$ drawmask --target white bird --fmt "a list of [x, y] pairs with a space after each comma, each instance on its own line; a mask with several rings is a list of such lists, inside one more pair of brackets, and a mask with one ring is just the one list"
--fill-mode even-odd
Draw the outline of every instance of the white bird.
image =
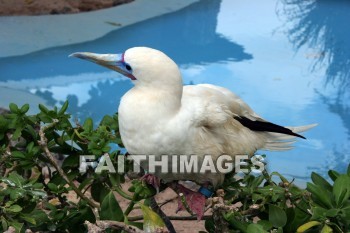
[[[234, 156], [239, 155], [247, 155], [252, 156], [258, 149], [277, 150], [289, 150], [296, 137], [305, 138], [298, 134], [315, 126], [316, 124], [296, 127], [283, 127], [268, 122], [255, 113], [245, 102], [232, 92], [225, 88], [208, 84], [193, 85], [183, 86], [180, 70], [173, 60], [160, 51], [145, 47], [135, 47], [127, 50], [122, 54], [98, 54], [82, 52], [72, 54], [72, 56], [88, 60], [116, 71], [131, 79], [134, 87], [123, 96], [118, 109], [121, 138], [128, 152], [132, 155], [197, 155], [201, 158], [205, 155], [211, 155], [214, 159], [223, 154]], [[214, 187], [223, 182], [224, 174], [218, 173], [163, 173], [156, 171], [156, 176], [167, 182], [175, 180], [192, 180], [199, 184], [211, 183]]]

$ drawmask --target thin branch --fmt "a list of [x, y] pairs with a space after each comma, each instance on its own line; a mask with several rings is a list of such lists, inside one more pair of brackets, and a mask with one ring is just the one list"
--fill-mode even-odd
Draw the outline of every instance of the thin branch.
[[170, 233], [176, 233], [175, 229], [167, 215], [162, 211], [155, 199], [154, 196], [150, 198], [150, 206], [153, 211], [154, 211], [161, 217]]
[[105, 220], [103, 221], [96, 221], [96, 224], [93, 224], [88, 221], [85, 221], [85, 225], [87, 226], [88, 230], [89, 233], [100, 233], [105, 232], [106, 229], [112, 229], [123, 230], [128, 233], [145, 233], [145, 231], [141, 230], [136, 227], [120, 222], [114, 221]]
[[222, 203], [218, 203], [213, 206], [213, 218], [215, 225], [215, 232], [229, 232], [228, 223], [225, 219], [224, 216], [224, 214], [228, 212], [231, 208]]
[[165, 202], [159, 203], [159, 207], [161, 208], [165, 205], [177, 199], [178, 197], [177, 195], [176, 197], [163, 201]]
[[180, 201], [181, 199], [182, 204], [188, 213], [192, 215], [193, 216], [194, 214], [190, 207], [189, 206], [183, 193], [179, 193]]
[[125, 216], [128, 216], [131, 211], [133, 210], [135, 203], [136, 202], [132, 200], [129, 204], [127, 208], [124, 213]]
[[13, 166], [10, 168], [6, 170], [5, 169], [4, 177], [7, 177], [12, 171], [16, 170], [16, 169], [18, 165], [16, 161], [14, 163], [13, 161]]
[[131, 200], [132, 200], [132, 197], [122, 190], [119, 186], [116, 186], [111, 189], [115, 191], [119, 194], [119, 195], [126, 199]]
[[135, 204], [136, 204], [136, 200], [138, 199], [138, 194], [136, 193], [134, 193], [134, 195], [132, 199], [124, 213], [125, 216], [128, 216], [133, 209]]
[[[198, 219], [196, 215], [192, 216], [166, 216], [170, 219], [168, 220], [181, 221], [191, 221], [198, 220]], [[138, 216], [134, 216], [128, 217], [128, 221], [138, 221], [143, 220], [144, 216], [140, 216], [142, 215]], [[212, 217], [212, 215], [204, 215], [201, 220], [205, 220], [213, 218]]]
[[52, 166], [56, 167], [55, 168], [61, 176], [69, 185], [75, 192], [79, 197], [86, 201], [89, 205], [90, 206], [94, 208], [99, 208], [99, 204], [94, 201], [83, 194], [76, 186], [68, 177], [66, 174], [57, 163], [53, 156], [49, 150], [47, 144], [47, 139], [45, 136], [45, 131], [50, 128], [54, 127], [59, 121], [55, 118], [52, 123], [44, 126], [41, 126], [39, 132], [40, 137], [40, 141], [38, 141], [39, 144], [45, 153], [48, 159]]

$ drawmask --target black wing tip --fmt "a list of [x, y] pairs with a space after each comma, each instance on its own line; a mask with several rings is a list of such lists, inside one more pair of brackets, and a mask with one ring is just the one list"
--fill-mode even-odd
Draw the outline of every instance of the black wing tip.
[[235, 116], [234, 119], [238, 121], [244, 126], [248, 128], [253, 131], [261, 131], [278, 133], [285, 134], [297, 137], [304, 139], [306, 139], [305, 137], [299, 134], [295, 133], [291, 130], [282, 126], [274, 124], [270, 122], [256, 121], [251, 120], [245, 117], [239, 116]]
[[291, 132], [294, 134], [291, 134], [295, 136], [303, 139], [307, 139], [307, 138], [299, 134], [295, 133], [291, 130]]

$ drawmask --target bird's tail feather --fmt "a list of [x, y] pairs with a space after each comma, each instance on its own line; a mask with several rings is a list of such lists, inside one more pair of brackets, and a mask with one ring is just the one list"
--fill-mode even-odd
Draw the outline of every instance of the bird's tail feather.
[[295, 133], [299, 133], [304, 132], [318, 125], [319, 124], [312, 124], [308, 125], [301, 126], [291, 127], [285, 127], [288, 128], [294, 132]]
[[[261, 149], [267, 150], [278, 151], [289, 150], [293, 148], [292, 144], [296, 141], [296, 139], [295, 141], [296, 136], [283, 134], [280, 133], [266, 132], [267, 140], [263, 148]], [[309, 125], [293, 127], [284, 127], [291, 130], [295, 133], [299, 133], [304, 132], [318, 125], [316, 124], [311, 124]]]

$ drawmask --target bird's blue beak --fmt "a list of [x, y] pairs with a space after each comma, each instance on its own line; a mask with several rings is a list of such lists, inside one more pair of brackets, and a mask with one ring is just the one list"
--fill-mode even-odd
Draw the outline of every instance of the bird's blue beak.
[[124, 75], [132, 80], [136, 80], [137, 79], [133, 76], [131, 66], [124, 61], [124, 54], [99, 54], [87, 52], [77, 52], [70, 55], [68, 56], [71, 57], [75, 57], [93, 62], [100, 65], [116, 71], [119, 73]]

